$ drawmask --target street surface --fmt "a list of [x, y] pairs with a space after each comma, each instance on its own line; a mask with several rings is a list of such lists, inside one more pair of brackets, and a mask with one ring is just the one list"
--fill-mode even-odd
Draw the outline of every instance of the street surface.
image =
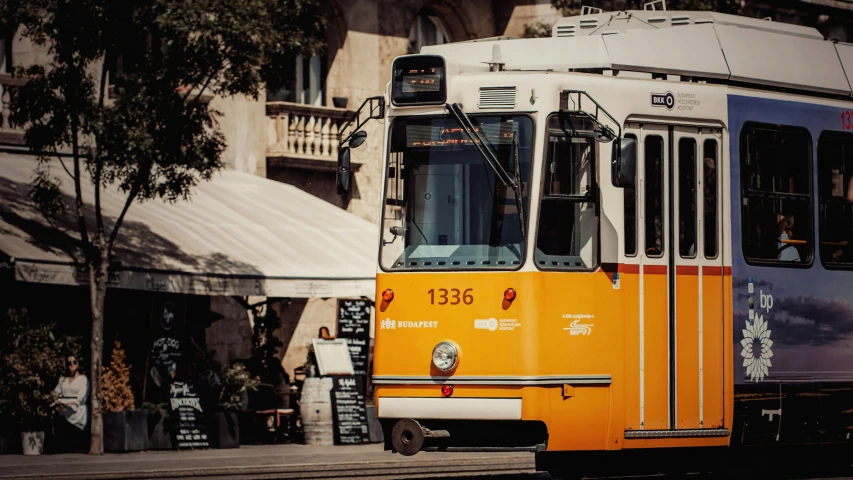
[[[81, 454], [45, 455], [37, 457], [27, 457], [20, 455], [0, 455], [0, 480], [21, 479], [52, 479], [89, 480], [122, 479], [183, 479], [190, 478], [246, 480], [303, 479], [436, 479], [499, 480], [556, 480], [546, 473], [535, 472], [533, 455], [529, 453], [455, 453], [423, 452], [409, 458], [383, 451], [380, 444], [347, 446], [266, 445], [258, 446], [242, 446], [238, 449], [183, 451], [159, 451], [93, 456]], [[853, 480], [853, 469], [828, 474], [808, 471], [796, 473], [789, 469], [769, 473], [774, 463], [763, 458], [752, 461], [753, 471], [742, 468], [743, 477], [751, 480], [778, 479], [816, 480], [820, 479]], [[700, 480], [700, 475], [672, 476], [620, 477], [636, 480]], [[806, 463], [810, 459], [797, 460]]]

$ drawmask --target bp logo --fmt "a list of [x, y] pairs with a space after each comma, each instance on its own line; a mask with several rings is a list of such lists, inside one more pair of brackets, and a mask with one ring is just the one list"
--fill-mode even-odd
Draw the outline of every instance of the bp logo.
[[673, 109], [675, 102], [674, 96], [672, 92], [668, 92], [664, 93], [651, 93], [651, 105], [654, 107], [666, 107], [669, 111]]

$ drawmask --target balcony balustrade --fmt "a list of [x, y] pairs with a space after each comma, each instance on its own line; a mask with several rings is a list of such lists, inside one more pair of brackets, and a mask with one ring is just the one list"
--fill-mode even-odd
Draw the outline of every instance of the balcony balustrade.
[[0, 74], [0, 144], [13, 145], [24, 145], [24, 130], [11, 124], [10, 119], [10, 104], [11, 98], [14, 93], [14, 87], [22, 85], [27, 81], [23, 79], [13, 77], [9, 74]]
[[315, 170], [335, 170], [341, 128], [354, 113], [345, 109], [298, 104], [286, 102], [268, 102], [266, 106], [267, 116], [267, 140], [266, 153], [268, 166], [282, 166]]

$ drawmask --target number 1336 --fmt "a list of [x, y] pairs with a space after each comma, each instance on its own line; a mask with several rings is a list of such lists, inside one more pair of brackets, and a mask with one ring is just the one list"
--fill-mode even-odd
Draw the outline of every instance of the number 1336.
[[462, 291], [458, 289], [430, 289], [428, 293], [430, 297], [430, 304], [447, 305], [445, 304], [456, 305], [463, 303], [467, 305], [472, 304], [474, 300], [473, 295], [473, 289], [469, 288]]

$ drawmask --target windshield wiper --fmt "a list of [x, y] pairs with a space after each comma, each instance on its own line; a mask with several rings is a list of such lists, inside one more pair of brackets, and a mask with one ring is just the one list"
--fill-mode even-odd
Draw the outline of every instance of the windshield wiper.
[[478, 150], [485, 161], [494, 171], [499, 180], [505, 185], [513, 189], [519, 214], [521, 235], [523, 240], [525, 237], [523, 204], [520, 193], [521, 181], [517, 141], [516, 134], [513, 132], [512, 150], [514, 169], [514, 175], [510, 175], [503, 167], [498, 160], [496, 154], [479, 134], [468, 116], [463, 112], [461, 107], [458, 103], [452, 104], [447, 103], [445, 107], [450, 112]]

